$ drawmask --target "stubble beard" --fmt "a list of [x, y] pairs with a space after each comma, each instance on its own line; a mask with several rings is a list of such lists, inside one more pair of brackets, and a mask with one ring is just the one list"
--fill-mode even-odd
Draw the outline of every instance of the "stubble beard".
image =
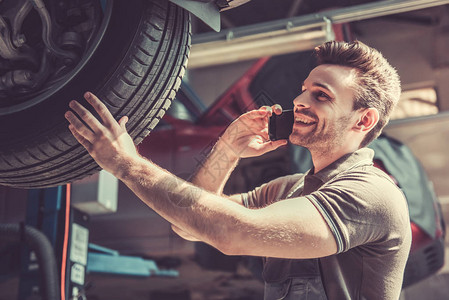
[[331, 123], [328, 127], [318, 131], [317, 123], [311, 131], [305, 134], [302, 134], [293, 130], [293, 131], [289, 138], [291, 143], [307, 148], [310, 152], [320, 156], [326, 155], [331, 153], [340, 147], [343, 143], [345, 134], [347, 132], [350, 122], [351, 116], [342, 116], [333, 123]]

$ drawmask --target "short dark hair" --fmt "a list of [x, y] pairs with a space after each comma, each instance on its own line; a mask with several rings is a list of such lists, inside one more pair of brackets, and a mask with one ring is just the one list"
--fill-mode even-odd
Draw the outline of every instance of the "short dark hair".
[[376, 108], [379, 112], [379, 120], [377, 124], [365, 137], [361, 143], [360, 147], [365, 147], [380, 135], [383, 128], [388, 122], [392, 111], [399, 100], [401, 91], [400, 80], [396, 70], [391, 66], [379, 51], [370, 47], [359, 41], [345, 42], [329, 41], [315, 48], [314, 53], [317, 60], [317, 65], [328, 64], [332, 64], [351, 67], [357, 70], [357, 76], [353, 109], [357, 110], [361, 108]]

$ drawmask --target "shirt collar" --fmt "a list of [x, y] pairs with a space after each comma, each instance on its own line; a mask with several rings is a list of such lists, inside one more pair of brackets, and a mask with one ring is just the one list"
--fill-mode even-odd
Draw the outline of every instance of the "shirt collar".
[[341, 157], [326, 167], [315, 174], [313, 174], [313, 168], [307, 173], [306, 178], [308, 179], [312, 179], [314, 182], [318, 180], [322, 184], [328, 181], [334, 177], [338, 174], [353, 167], [361, 165], [373, 165], [374, 150], [367, 148], [362, 148], [350, 153], [346, 154]]

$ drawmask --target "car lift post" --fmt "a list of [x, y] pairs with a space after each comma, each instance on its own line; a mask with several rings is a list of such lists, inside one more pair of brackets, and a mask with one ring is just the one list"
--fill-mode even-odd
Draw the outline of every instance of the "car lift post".
[[[65, 278], [63, 286], [64, 290], [62, 294], [66, 295], [66, 299], [79, 296], [73, 292], [80, 293], [84, 288], [84, 281], [87, 263], [88, 235], [88, 216], [76, 209], [70, 208], [68, 224], [65, 222], [66, 218], [66, 204], [65, 199], [67, 188], [65, 185], [51, 188], [30, 190], [28, 195], [25, 225], [34, 227], [42, 232], [47, 237], [53, 248], [55, 253], [58, 269], [60, 271], [63, 263], [62, 260], [64, 258], [66, 267], [65, 270]], [[39, 273], [39, 262], [37, 262], [35, 254], [26, 247], [23, 246], [21, 256], [22, 258], [18, 299], [25, 299], [31, 295], [40, 293], [39, 287], [42, 280]], [[59, 282], [53, 283], [61, 287], [61, 282], [58, 276]], [[64, 238], [66, 238], [66, 247], [64, 247]], [[69, 226], [66, 233], [66, 223]], [[63, 274], [58, 272], [59, 276]]]

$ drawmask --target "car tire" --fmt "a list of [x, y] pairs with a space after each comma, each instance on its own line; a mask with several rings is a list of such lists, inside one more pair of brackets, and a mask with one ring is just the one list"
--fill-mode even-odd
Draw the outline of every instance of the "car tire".
[[79, 71], [65, 84], [41, 101], [25, 109], [3, 112], [0, 118], [0, 184], [22, 188], [40, 188], [60, 185], [82, 178], [99, 170], [98, 166], [71, 134], [64, 116], [70, 100], [77, 99], [81, 104], [88, 105], [82, 96], [87, 89], [96, 94], [106, 105], [117, 120], [125, 115], [130, 118], [126, 128], [137, 144], [153, 129], [169, 107], [179, 87], [186, 67], [191, 40], [190, 19], [188, 12], [166, 0], [140, 0], [131, 2], [123, 1], [112, 1], [108, 23], [94, 51]]

